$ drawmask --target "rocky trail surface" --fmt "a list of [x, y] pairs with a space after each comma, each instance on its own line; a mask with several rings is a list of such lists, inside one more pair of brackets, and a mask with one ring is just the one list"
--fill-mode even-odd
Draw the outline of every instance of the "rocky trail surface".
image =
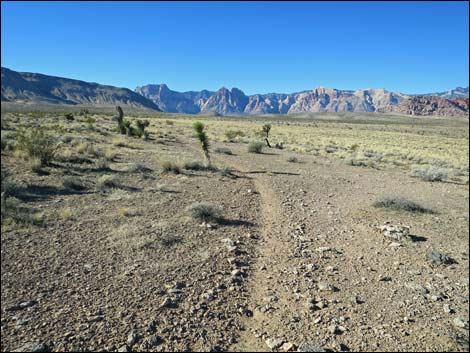
[[[125, 150], [110, 167], [124, 187], [107, 192], [67, 193], [57, 187], [67, 169], [53, 169], [21, 194], [27, 205], [45, 213], [45, 226], [25, 229], [2, 227], [2, 351], [91, 351], [95, 350], [126, 351], [468, 351], [469, 281], [468, 244], [468, 185], [422, 182], [400, 171], [359, 168], [309, 155], [298, 155], [299, 163], [288, 163], [289, 151], [270, 149], [262, 154], [248, 154], [244, 144], [230, 144], [233, 155], [213, 154], [215, 165], [229, 167], [233, 175], [228, 177], [209, 171], [187, 171], [176, 175], [162, 173], [156, 149], [169, 158], [192, 158], [199, 153], [197, 144], [173, 141], [162, 144], [152, 143]], [[371, 203], [386, 195], [399, 195], [420, 203], [435, 212], [422, 214], [373, 208]], [[216, 223], [199, 223], [187, 217], [186, 207], [196, 201], [210, 201], [224, 206], [223, 217]], [[124, 168], [136, 162], [143, 163], [151, 169], [143, 174]], [[97, 176], [77, 167], [74, 173], [81, 173], [91, 186]], [[63, 209], [73, 209], [72, 217], [60, 219]], [[122, 216], [121, 207], [128, 207], [130, 215]], [[2, 156], [2, 164], [13, 163]]]

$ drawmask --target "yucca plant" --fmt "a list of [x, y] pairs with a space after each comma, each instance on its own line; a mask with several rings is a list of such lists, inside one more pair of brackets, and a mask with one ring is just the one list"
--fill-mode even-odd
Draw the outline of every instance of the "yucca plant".
[[209, 146], [210, 148], [208, 137], [204, 130], [204, 126], [202, 122], [195, 122], [194, 124], [194, 128], [196, 132], [196, 136], [199, 141], [205, 158], [208, 166], [212, 163], [210, 161]]
[[264, 124], [262, 128], [262, 134], [265, 138], [266, 143], [268, 147], [272, 147], [271, 146], [268, 139], [270, 130], [271, 130], [271, 125], [269, 124]]

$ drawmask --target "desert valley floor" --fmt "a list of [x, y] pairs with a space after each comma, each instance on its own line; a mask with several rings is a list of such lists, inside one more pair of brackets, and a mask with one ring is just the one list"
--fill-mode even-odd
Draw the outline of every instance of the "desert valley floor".
[[[61, 114], [2, 113], [2, 158], [1, 309], [1, 351], [45, 351], [468, 351], [469, 283], [469, 240], [468, 121], [430, 118], [431, 124], [405, 117], [380, 117], [324, 119], [258, 118], [245, 123], [244, 118], [194, 117], [163, 114], [150, 118], [149, 140], [118, 135], [110, 115], [96, 114], [92, 118], [75, 115], [74, 121], [67, 121]], [[62, 142], [51, 164], [36, 169], [15, 150], [15, 132], [40, 125]], [[410, 175], [411, 164], [431, 164], [440, 156], [450, 174], [440, 181], [431, 182]], [[262, 153], [248, 153], [247, 146], [262, 123], [271, 122], [271, 144], [283, 140], [285, 149], [264, 147]], [[191, 127], [196, 119], [203, 121], [210, 137], [212, 168], [201, 168], [203, 157]], [[209, 202], [223, 207], [219, 218], [204, 223], [191, 218], [186, 209], [195, 202]], [[423, 212], [374, 207], [374, 202], [385, 197], [401, 197], [423, 206]], [[427, 257], [433, 250], [448, 256], [453, 263], [440, 263]], [[385, 235], [382, 226], [411, 231], [395, 238]], [[223, 134], [228, 129], [246, 130], [231, 142]], [[362, 163], [344, 162], [362, 151]], [[404, 155], [417, 150], [425, 150], [429, 157]], [[320, 137], [307, 143], [308, 135]]]

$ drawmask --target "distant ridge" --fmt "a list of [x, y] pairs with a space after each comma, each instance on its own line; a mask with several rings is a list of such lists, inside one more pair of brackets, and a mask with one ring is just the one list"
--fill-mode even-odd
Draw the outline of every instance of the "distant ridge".
[[431, 116], [468, 117], [469, 109], [468, 88], [459, 87], [446, 92], [418, 95], [409, 95], [384, 89], [342, 90], [320, 87], [310, 90], [287, 94], [277, 93], [246, 95], [238, 88], [229, 89], [224, 87], [215, 92], [206, 90], [182, 92], [173, 91], [164, 84], [151, 84], [137, 87], [134, 92], [128, 89], [35, 73], [18, 72], [2, 67], [1, 101], [7, 103], [17, 103], [29, 105], [45, 104], [58, 106], [77, 105], [100, 107], [113, 107], [117, 105], [141, 109], [191, 114], [234, 115], [283, 114], [310, 112], [371, 112]]
[[120, 88], [77, 80], [34, 73], [30, 73], [18, 72], [2, 67], [1, 76], [1, 101], [31, 104], [74, 105], [81, 105], [101, 107], [109, 107], [117, 105], [141, 109], [160, 110], [156, 104], [144, 97], [126, 88]]
[[[201, 113], [216, 113], [222, 115], [234, 114], [239, 115], [274, 114], [285, 114], [305, 112], [383, 112], [416, 115], [468, 116], [468, 88], [461, 88], [433, 95], [432, 101], [424, 99], [417, 99], [417, 97], [430, 95], [408, 95], [396, 92], [391, 92], [384, 89], [342, 90], [320, 87], [311, 90], [288, 94], [277, 93], [246, 95], [238, 88], [228, 89], [224, 87], [215, 92], [205, 90], [198, 92], [179, 92], [171, 90], [164, 84], [150, 84], [145, 86], [137, 87], [135, 91], [151, 100], [165, 111], [194, 114]], [[464, 100], [456, 103], [455, 99]]]

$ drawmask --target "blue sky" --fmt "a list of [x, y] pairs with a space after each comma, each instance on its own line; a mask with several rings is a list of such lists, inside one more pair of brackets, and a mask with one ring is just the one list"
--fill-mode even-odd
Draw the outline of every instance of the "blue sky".
[[172, 89], [181, 91], [238, 87], [248, 94], [274, 92], [288, 93], [322, 86], [343, 89], [381, 88], [408, 93], [423, 93], [448, 90], [457, 86], [467, 86], [469, 73], [469, 2], [435, 2], [199, 2], [159, 3], [141, 2], [1, 2], [1, 65], [19, 71], [36, 72], [131, 88], [150, 83], [166, 83]]

